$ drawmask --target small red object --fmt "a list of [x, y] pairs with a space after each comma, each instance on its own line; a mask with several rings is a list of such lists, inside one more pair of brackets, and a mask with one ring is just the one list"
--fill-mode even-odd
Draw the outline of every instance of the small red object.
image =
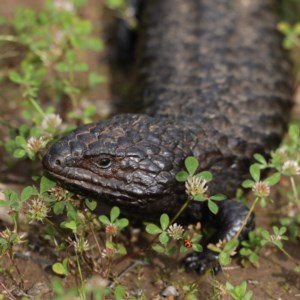
[[188, 248], [192, 248], [192, 241], [189, 239], [187, 239], [183, 241], [185, 247]]

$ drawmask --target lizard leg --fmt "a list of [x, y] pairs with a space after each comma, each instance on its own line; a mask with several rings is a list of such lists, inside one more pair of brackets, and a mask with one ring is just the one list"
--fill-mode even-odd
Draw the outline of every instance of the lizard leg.
[[[216, 230], [216, 232], [207, 243], [217, 244], [220, 241], [227, 241], [235, 237], [235, 236], [241, 227], [249, 211], [249, 209], [243, 204], [234, 200], [227, 200], [219, 203], [219, 212], [215, 215], [208, 211], [206, 216], [202, 216], [207, 224]], [[211, 268], [215, 271], [219, 271], [220, 267], [218, 260], [218, 254], [208, 249], [204, 249], [204, 251], [200, 253], [194, 252], [189, 255], [184, 259], [183, 263], [186, 269], [192, 270], [196, 270], [199, 274], [203, 274], [207, 269]], [[249, 218], [246, 224], [239, 235], [239, 240], [241, 241], [247, 238], [248, 234], [254, 227], [254, 215], [252, 214]]]

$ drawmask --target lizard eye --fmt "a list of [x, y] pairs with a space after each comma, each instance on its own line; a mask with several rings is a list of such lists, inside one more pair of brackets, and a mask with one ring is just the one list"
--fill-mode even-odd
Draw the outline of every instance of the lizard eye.
[[109, 168], [111, 165], [111, 161], [110, 159], [106, 157], [107, 158], [100, 158], [96, 163], [97, 166], [101, 168]]

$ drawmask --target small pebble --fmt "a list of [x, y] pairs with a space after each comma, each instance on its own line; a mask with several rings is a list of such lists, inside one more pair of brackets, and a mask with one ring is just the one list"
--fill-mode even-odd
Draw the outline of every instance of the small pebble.
[[170, 286], [166, 287], [162, 292], [161, 295], [166, 298], [169, 299], [174, 299], [179, 296], [179, 292], [177, 290], [174, 286]]
[[42, 282], [37, 282], [39, 283], [36, 283], [27, 291], [28, 295], [33, 296], [42, 296], [50, 292], [51, 290], [51, 289], [46, 283]]
[[95, 289], [101, 287], [107, 287], [110, 283], [110, 281], [100, 276], [94, 276], [90, 278], [89, 278], [87, 282], [86, 283], [86, 287], [88, 288]]

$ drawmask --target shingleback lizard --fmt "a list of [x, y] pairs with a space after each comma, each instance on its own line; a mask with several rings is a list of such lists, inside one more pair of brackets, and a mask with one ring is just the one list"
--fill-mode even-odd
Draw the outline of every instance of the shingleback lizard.
[[[281, 38], [276, 29], [276, 20], [269, 1], [259, 0], [146, 0], [140, 26], [135, 88], [132, 94], [139, 108], [137, 113], [117, 115], [96, 124], [82, 125], [50, 147], [43, 159], [44, 168], [69, 190], [120, 207], [123, 213], [144, 219], [156, 219], [164, 212], [173, 217], [186, 200], [184, 184], [176, 182], [175, 174], [183, 168], [184, 159], [193, 154], [200, 162], [199, 170], [210, 170], [213, 174], [213, 181], [209, 183], [208, 194], [223, 193], [229, 199], [219, 203], [219, 213], [215, 216], [209, 211], [206, 203], [193, 201], [180, 217], [179, 222], [185, 224], [200, 222], [217, 229], [210, 242], [230, 239], [235, 235], [249, 209], [234, 199], [236, 190], [247, 176], [249, 167], [253, 159], [253, 154], [258, 153], [268, 156], [271, 150], [277, 147], [285, 130], [291, 104], [291, 93], [290, 66], [281, 47]], [[207, 249], [202, 253], [192, 253], [183, 261], [186, 267], [202, 273], [209, 267], [216, 265], [217, 256]], [[254, 224], [251, 216], [239, 239], [244, 239]]]

